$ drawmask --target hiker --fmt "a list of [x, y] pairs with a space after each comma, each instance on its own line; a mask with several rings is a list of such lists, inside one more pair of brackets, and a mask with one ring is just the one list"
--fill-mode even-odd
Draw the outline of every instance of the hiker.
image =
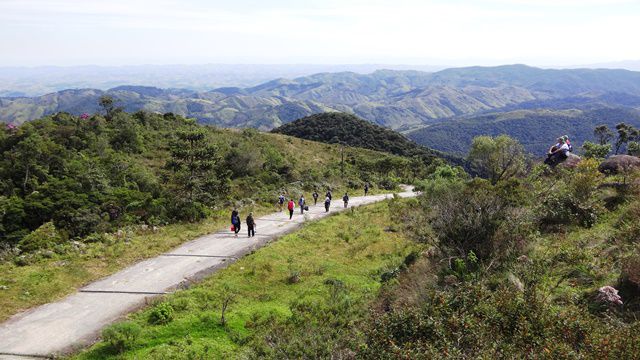
[[573, 147], [568, 136], [569, 135], [563, 135], [562, 137], [567, 145], [568, 146], [568, 150], [569, 152], [573, 152]]
[[299, 199], [298, 203], [300, 207], [301, 214], [304, 214], [306, 199], [305, 201], [304, 195], [301, 195], [300, 199]]
[[365, 183], [364, 190], [364, 196], [367, 196], [369, 191], [369, 184], [367, 183]]
[[289, 209], [290, 221], [292, 218], [295, 207], [295, 203], [293, 199], [290, 199], [288, 203], [288, 211]]
[[329, 188], [326, 194], [326, 198], [327, 197], [330, 199], [328, 200], [332, 200], [332, 194], [330, 189]]
[[347, 193], [345, 193], [344, 197], [343, 195], [344, 208], [347, 208], [349, 200], [349, 197]]
[[279, 210], [280, 211], [282, 211], [284, 206], [285, 198], [284, 193], [281, 193], [278, 198]]
[[551, 147], [547, 155], [547, 159], [545, 159], [544, 163], [551, 166], [554, 166], [567, 159], [570, 148], [563, 137], [557, 139], [558, 143]]
[[235, 233], [236, 238], [237, 237], [241, 227], [241, 224], [239, 214], [237, 210], [235, 208], [232, 212], [231, 216], [231, 220], [232, 228]]
[[328, 196], [327, 196], [324, 202], [324, 204], [326, 212], [330, 212], [329, 211], [331, 200], [332, 199]]
[[246, 219], [246, 222], [248, 230], [248, 237], [252, 237], [255, 236], [255, 229], [256, 225], [255, 221], [253, 217], [253, 213], [249, 213], [249, 214]]
[[317, 205], [317, 201], [319, 196], [318, 192], [315, 189], [312, 195], [314, 200], [314, 206]]

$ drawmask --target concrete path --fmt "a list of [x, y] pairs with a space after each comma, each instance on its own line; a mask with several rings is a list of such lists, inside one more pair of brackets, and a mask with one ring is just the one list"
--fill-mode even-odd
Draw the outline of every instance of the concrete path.
[[[242, 230], [237, 238], [227, 230], [207, 235], [186, 243], [168, 253], [138, 263], [106, 278], [92, 283], [60, 301], [43, 305], [14, 316], [0, 326], [0, 359], [46, 358], [68, 353], [87, 346], [96, 340], [102, 328], [126, 314], [146, 305], [150, 298], [182, 288], [227, 265], [236, 259], [264, 245], [269, 241], [295, 230], [305, 222], [319, 219], [336, 212], [344, 210], [340, 194], [335, 194], [329, 214], [325, 212], [324, 206], [320, 202], [302, 216], [297, 208], [291, 221], [288, 217], [288, 211], [272, 214], [257, 219], [256, 237], [247, 238], [244, 220], [247, 214], [240, 214], [243, 221]], [[388, 194], [363, 197], [352, 197], [348, 207], [370, 204], [393, 196]], [[401, 197], [415, 197], [412, 188], [404, 187]]]

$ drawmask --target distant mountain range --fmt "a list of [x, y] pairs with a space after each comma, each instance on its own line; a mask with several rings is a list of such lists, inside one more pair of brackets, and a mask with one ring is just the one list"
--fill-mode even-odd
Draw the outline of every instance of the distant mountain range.
[[318, 64], [204, 64], [200, 65], [146, 65], [124, 66], [98, 66], [94, 65], [76, 66], [0, 67], [0, 97], [37, 96], [68, 89], [89, 88], [104, 90], [124, 85], [148, 86], [163, 88], [182, 88], [200, 92], [228, 86], [249, 87], [278, 78], [292, 78], [324, 72], [339, 72], [350, 71], [358, 73], [370, 73], [378, 69], [437, 71], [447, 67], [441, 66], [424, 66], [361, 64], [326, 65]]
[[[144, 110], [163, 113], [170, 112], [195, 118], [204, 123], [227, 127], [253, 127], [266, 131], [302, 117], [324, 112], [344, 112], [354, 114], [373, 123], [411, 134], [412, 138], [435, 149], [460, 152], [466, 149], [434, 140], [444, 134], [512, 131], [511, 126], [523, 126], [523, 118], [545, 125], [537, 129], [550, 128], [544, 121], [557, 123], [556, 119], [572, 118], [565, 124], [584, 124], [587, 131], [591, 131], [591, 123], [583, 123], [584, 119], [606, 123], [593, 117], [604, 109], [616, 109], [617, 114], [634, 114], [633, 109], [640, 109], [640, 72], [605, 69], [576, 69], [556, 70], [535, 68], [523, 65], [510, 65], [494, 67], [475, 67], [447, 69], [433, 73], [407, 70], [381, 70], [368, 74], [360, 74], [352, 72], [324, 73], [290, 79], [278, 79], [250, 87], [230, 87], [201, 91], [134, 86], [120, 86], [106, 91], [93, 89], [66, 90], [36, 97], [0, 97], [0, 121], [20, 123], [48, 114], [63, 111], [75, 114], [99, 111], [98, 100], [101, 95], [110, 95], [127, 111]], [[577, 133], [568, 125], [567, 132]], [[530, 149], [537, 150], [539, 145], [531, 145]], [[582, 116], [569, 111], [578, 110]], [[511, 123], [506, 119], [521, 120]]]

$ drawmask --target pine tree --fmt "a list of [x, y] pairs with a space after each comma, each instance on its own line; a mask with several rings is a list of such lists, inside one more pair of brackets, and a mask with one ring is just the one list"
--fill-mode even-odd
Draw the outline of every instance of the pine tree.
[[223, 162], [220, 152], [216, 146], [208, 142], [205, 131], [199, 129], [178, 132], [177, 139], [171, 146], [171, 158], [167, 164], [167, 168], [171, 170], [174, 194], [178, 203], [181, 203], [181, 208], [190, 209], [184, 217], [190, 220], [196, 220], [206, 215], [201, 211], [203, 206], [210, 207], [214, 205], [215, 200], [225, 195], [228, 189], [229, 177], [229, 172], [222, 167]]

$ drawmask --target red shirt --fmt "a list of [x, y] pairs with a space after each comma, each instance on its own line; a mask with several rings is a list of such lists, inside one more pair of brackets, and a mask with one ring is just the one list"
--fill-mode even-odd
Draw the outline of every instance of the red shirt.
[[288, 210], [293, 210], [295, 207], [295, 202], [292, 200], [290, 200], [288, 204]]

